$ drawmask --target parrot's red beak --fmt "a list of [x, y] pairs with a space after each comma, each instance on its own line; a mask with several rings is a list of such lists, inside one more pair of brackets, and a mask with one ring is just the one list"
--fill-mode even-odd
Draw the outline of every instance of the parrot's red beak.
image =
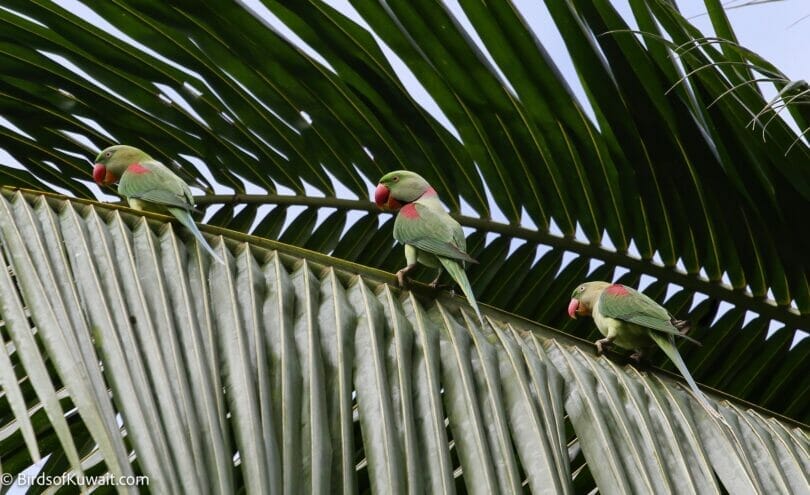
[[390, 194], [390, 189], [382, 184], [378, 184], [374, 194], [376, 204], [379, 208], [383, 208], [387, 202], [389, 198]]
[[391, 196], [389, 188], [383, 184], [378, 184], [378, 185], [375, 191], [375, 202], [378, 207], [382, 209], [397, 210], [402, 207], [403, 204]]
[[579, 307], [580, 302], [576, 299], [571, 299], [568, 306], [568, 312], [569, 316], [573, 319], [576, 319], [577, 311]]
[[109, 172], [103, 164], [98, 163], [94, 165], [93, 172], [93, 178], [96, 183], [100, 185], [106, 185], [115, 182], [116, 178], [113, 174]]
[[102, 184], [104, 179], [106, 175], [106, 167], [102, 164], [95, 164], [93, 168], [93, 177], [94, 181], [98, 184]]

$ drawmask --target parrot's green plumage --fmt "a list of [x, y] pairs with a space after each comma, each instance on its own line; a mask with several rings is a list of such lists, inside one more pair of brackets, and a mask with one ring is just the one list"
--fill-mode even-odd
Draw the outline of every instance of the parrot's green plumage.
[[606, 337], [595, 342], [600, 354], [608, 346], [614, 344], [622, 348], [635, 350], [634, 359], [640, 360], [643, 351], [656, 345], [662, 349], [684, 377], [695, 395], [704, 407], [713, 414], [717, 414], [697, 385], [686, 366], [675, 344], [675, 338], [682, 338], [698, 343], [686, 334], [689, 329], [689, 323], [675, 319], [666, 309], [647, 296], [627, 286], [600, 281], [584, 283], [575, 289], [568, 307], [568, 312], [571, 317], [592, 315], [598, 330]]
[[107, 148], [98, 154], [93, 172], [94, 180], [99, 184], [108, 185], [118, 182], [118, 193], [125, 197], [132, 208], [171, 214], [191, 232], [203, 248], [218, 262], [224, 263], [220, 256], [212, 249], [197, 227], [191, 215], [194, 210], [194, 200], [188, 185], [168, 168], [139, 149], [125, 145], [116, 145]]
[[401, 170], [389, 173], [382, 177], [375, 192], [375, 201], [379, 207], [398, 211], [394, 226], [394, 238], [405, 246], [407, 266], [396, 273], [400, 285], [406, 284], [406, 275], [420, 263], [438, 270], [438, 275], [431, 285], [435, 287], [443, 268], [462, 289], [483, 327], [484, 322], [468, 279], [465, 272], [463, 263], [477, 263], [466, 251], [466, 239], [460, 225], [447, 212], [439, 200], [436, 191], [418, 174], [408, 171]]

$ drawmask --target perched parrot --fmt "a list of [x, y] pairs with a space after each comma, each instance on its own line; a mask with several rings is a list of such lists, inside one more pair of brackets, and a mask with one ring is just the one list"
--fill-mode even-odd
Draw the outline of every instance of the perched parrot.
[[398, 212], [394, 226], [394, 238], [404, 245], [407, 265], [396, 273], [399, 285], [404, 286], [407, 280], [406, 274], [417, 267], [417, 262], [432, 268], [438, 269], [438, 274], [430, 285], [436, 288], [443, 269], [447, 271], [464, 293], [483, 327], [483, 320], [470, 284], [465, 272], [463, 263], [478, 263], [466, 251], [466, 240], [461, 227], [447, 212], [439, 200], [436, 192], [423, 177], [410, 171], [398, 170], [387, 174], [381, 178], [375, 192], [375, 201], [378, 207]]
[[194, 210], [194, 200], [188, 185], [168, 168], [139, 149], [125, 145], [114, 145], [100, 152], [96, 158], [93, 170], [93, 179], [99, 185], [109, 185], [118, 182], [118, 193], [126, 198], [130, 206], [135, 209], [164, 213], [168, 212], [178, 219], [217, 262], [224, 263], [206, 241], [197, 227], [191, 215]]
[[718, 415], [698, 387], [686, 366], [675, 345], [675, 337], [686, 339], [699, 344], [696, 340], [686, 335], [690, 328], [688, 322], [676, 319], [663, 307], [647, 296], [629, 287], [601, 281], [583, 283], [574, 290], [568, 308], [568, 314], [572, 318], [591, 315], [598, 329], [605, 337], [596, 341], [597, 350], [600, 354], [612, 344], [637, 351], [630, 357], [639, 362], [644, 351], [657, 344], [665, 353], [681, 373], [700, 402], [711, 414]]

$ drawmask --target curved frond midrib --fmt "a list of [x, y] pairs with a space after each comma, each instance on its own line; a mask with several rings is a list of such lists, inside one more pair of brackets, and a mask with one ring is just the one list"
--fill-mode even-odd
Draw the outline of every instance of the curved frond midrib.
[[[807, 315], [802, 315], [793, 307], [779, 305], [771, 299], [756, 299], [745, 289], [736, 289], [720, 281], [712, 281], [705, 278], [656, 263], [651, 259], [644, 259], [596, 245], [584, 243], [572, 238], [488, 219], [469, 216], [453, 212], [452, 216], [463, 226], [470, 227], [485, 233], [494, 233], [560, 249], [628, 268], [738, 306], [785, 324], [793, 328], [808, 328]], [[321, 196], [314, 196], [236, 193], [232, 194], [202, 195], [195, 197], [196, 206], [223, 204], [250, 204], [306, 207], [361, 211], [376, 214], [384, 213], [371, 201]], [[251, 242], [261, 239], [270, 242], [272, 249], [277, 249], [276, 243], [286, 246], [314, 260], [323, 257], [336, 267], [345, 262], [352, 271], [361, 268], [365, 272], [368, 267], [313, 251], [217, 226], [200, 224], [202, 230]], [[6, 191], [22, 191], [61, 200], [69, 200], [106, 208], [136, 212], [128, 207], [115, 203], [105, 203], [87, 199], [71, 198], [50, 192], [4, 187]], [[393, 274], [379, 270], [372, 270], [374, 275], [385, 281], [394, 280]], [[158, 214], [139, 212], [136, 214], [158, 218], [166, 218]]]
[[[628, 268], [704, 294], [750, 310], [770, 319], [779, 321], [795, 328], [807, 327], [806, 317], [790, 306], [781, 306], [771, 299], [757, 299], [744, 289], [736, 289], [720, 281], [712, 281], [705, 278], [656, 263], [651, 259], [645, 259], [632, 256], [625, 252], [614, 251], [598, 245], [584, 243], [570, 237], [556, 236], [547, 231], [532, 230], [518, 225], [504, 223], [489, 219], [463, 215], [456, 212], [450, 214], [463, 226], [469, 227], [488, 233], [497, 233], [511, 238], [520, 239], [565, 250]], [[201, 206], [219, 204], [252, 204], [298, 206], [363, 211], [375, 214], [381, 213], [374, 203], [370, 201], [340, 198], [290, 195], [234, 194], [232, 195], [204, 195], [195, 197], [196, 205]]]

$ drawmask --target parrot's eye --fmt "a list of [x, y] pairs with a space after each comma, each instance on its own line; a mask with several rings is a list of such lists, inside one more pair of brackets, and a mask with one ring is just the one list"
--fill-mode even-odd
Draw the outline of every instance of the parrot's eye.
[[581, 286], [578, 288], [578, 292], [584, 292], [585, 288], [584, 286]]
[[112, 153], [108, 151], [108, 152], [105, 153], [105, 157], [109, 158], [110, 156], [111, 158]]
[[393, 182], [398, 182], [399, 178], [398, 176], [394, 176], [392, 179]]

